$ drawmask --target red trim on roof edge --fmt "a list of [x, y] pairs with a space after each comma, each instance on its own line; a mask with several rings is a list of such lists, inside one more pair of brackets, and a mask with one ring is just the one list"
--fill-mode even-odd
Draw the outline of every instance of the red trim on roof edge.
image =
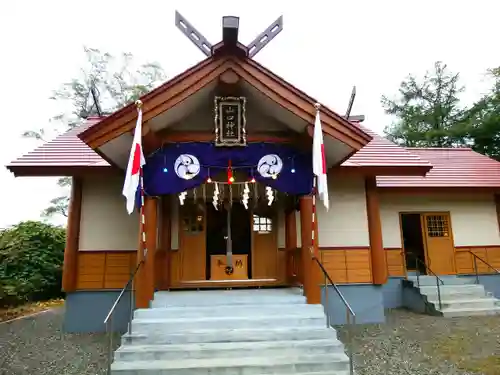
[[[294, 93], [298, 96], [314, 105], [316, 103], [322, 103], [304, 92], [264, 66], [256, 61], [252, 59], [246, 59], [245, 62], [264, 72], [268, 76], [278, 83], [282, 85], [290, 91]], [[351, 122], [347, 120], [326, 106], [322, 104], [320, 108], [321, 112], [325, 112], [329, 116], [333, 118], [346, 127], [351, 130], [355, 132], [365, 140], [369, 142], [372, 138], [372, 135], [366, 132], [358, 126]]]
[[[141, 101], [145, 101], [155, 97], [155, 96], [159, 95], [179, 81], [184, 79], [187, 76], [192, 74], [214, 61], [214, 57], [208, 57], [190, 68], [180, 73], [148, 93], [140, 97]], [[131, 103], [107, 116], [104, 120], [99, 122], [99, 126], [112, 122], [116, 119], [132, 111], [135, 111], [136, 109], [135, 103]], [[98, 129], [96, 128], [98, 127], [92, 126], [78, 134], [78, 138], [83, 140]]]
[[[309, 96], [269, 70], [261, 65], [250, 59], [231, 56], [230, 60], [236, 63], [240, 63], [247, 64], [256, 69], [267, 78], [282, 86], [286, 90], [299, 97], [312, 105], [316, 104], [316, 100]], [[210, 57], [195, 65], [184, 72], [140, 98], [145, 102], [158, 95], [166, 91], [183, 79], [217, 60], [217, 58]], [[119, 110], [100, 122], [99, 126], [94, 126], [82, 132], [77, 136], [85, 142], [99, 129], [107, 124], [112, 122], [122, 116], [124, 116], [134, 109], [133, 102], [125, 107]], [[326, 107], [322, 106], [322, 112], [336, 121], [347, 129], [353, 132], [360, 137], [362, 141], [368, 142], [373, 138], [361, 129]], [[363, 142], [356, 141], [362, 145]]]

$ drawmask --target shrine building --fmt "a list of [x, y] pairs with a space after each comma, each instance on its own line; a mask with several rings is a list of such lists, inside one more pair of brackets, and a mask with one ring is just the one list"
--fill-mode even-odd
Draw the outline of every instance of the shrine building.
[[[242, 45], [237, 38], [238, 29], [227, 24], [221, 41], [213, 46], [205, 40], [200, 47], [207, 57], [140, 98], [142, 103], [143, 123], [142, 141], [146, 159], [144, 170], [146, 257], [140, 236], [140, 217], [137, 211], [128, 216], [121, 191], [138, 113], [134, 102], [111, 114], [87, 118], [85, 122], [6, 165], [15, 176], [71, 176], [72, 182], [63, 273], [63, 288], [66, 293], [66, 331], [101, 331], [106, 314], [139, 262], [143, 262], [136, 276], [135, 306], [147, 308], [156, 290], [196, 290], [226, 288], [260, 288], [302, 286], [309, 303], [321, 303], [324, 279], [312, 257], [314, 253], [357, 314], [359, 322], [384, 322], [384, 309], [403, 306], [401, 281], [416, 272], [474, 278], [477, 270], [486, 288], [500, 297], [499, 277], [492, 268], [500, 269], [500, 244], [499, 223], [500, 163], [466, 148], [402, 148], [374, 132], [361, 116], [343, 116], [323, 105], [319, 106], [328, 172], [329, 211], [318, 201], [316, 227], [312, 227], [312, 137], [318, 99], [314, 99], [252, 58], [265, 45]], [[333, 299], [325, 308], [341, 322], [345, 315]], [[122, 312], [126, 315], [126, 300]]]

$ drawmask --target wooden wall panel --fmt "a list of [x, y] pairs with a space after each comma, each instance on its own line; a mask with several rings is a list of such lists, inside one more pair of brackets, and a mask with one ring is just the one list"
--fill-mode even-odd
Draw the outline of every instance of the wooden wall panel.
[[164, 290], [168, 289], [169, 265], [168, 256], [169, 252], [162, 249], [158, 249], [155, 254], [155, 288], [160, 290]]
[[500, 247], [490, 247], [488, 248], [487, 249], [487, 260], [489, 264], [498, 270], [500, 270]]
[[[469, 251], [471, 251], [478, 256], [483, 259], [496, 269], [500, 270], [500, 246], [492, 246], [488, 247], [456, 247], [455, 252], [456, 274], [473, 274], [475, 273], [474, 269], [473, 256]], [[405, 276], [405, 264], [404, 255], [402, 249], [396, 248], [386, 248], [385, 250], [389, 275], [392, 276]], [[493, 273], [494, 271], [478, 259], [477, 261], [478, 273]]]
[[353, 248], [339, 249], [336, 248], [332, 249], [321, 249], [321, 256], [323, 264], [333, 281], [340, 284], [345, 283], [372, 283], [372, 274], [370, 256], [370, 250], [367, 248]]
[[81, 290], [98, 289], [119, 289], [123, 288], [129, 279], [136, 265], [136, 251], [112, 251], [106, 252], [101, 251], [97, 252], [78, 252], [77, 289]]
[[120, 289], [124, 287], [128, 281], [131, 275], [132, 268], [130, 259], [131, 257], [129, 253], [106, 253], [106, 264], [104, 278], [104, 289]]
[[[500, 270], [500, 247], [496, 246], [490, 246], [486, 247], [455, 247], [455, 257], [457, 270], [457, 274], [471, 274], [475, 273], [474, 264], [474, 257], [470, 252], [475, 254], [496, 269]], [[477, 271], [482, 274], [489, 273], [495, 273], [492, 269], [480, 260], [476, 258]]]
[[171, 250], [169, 256], [170, 266], [169, 271], [170, 269], [169, 278], [169, 285], [176, 286], [174, 285], [179, 285], [181, 278], [181, 255], [179, 250]]
[[372, 274], [370, 256], [370, 249], [357, 249], [355, 250], [346, 250], [347, 279], [349, 283], [364, 283], [372, 281]]
[[387, 263], [388, 272], [389, 276], [405, 276], [406, 272], [405, 271], [405, 261], [403, 251], [401, 248], [385, 248], [385, 252]]
[[322, 262], [325, 268], [329, 275], [335, 283], [347, 283], [347, 272], [345, 252], [344, 250], [321, 250]]
[[279, 250], [278, 248], [277, 259], [277, 276], [279, 281], [285, 282], [287, 277], [287, 253], [284, 248], [280, 248]]
[[470, 274], [474, 272], [473, 265], [472, 255], [467, 251], [461, 251], [457, 249], [456, 248], [455, 258], [457, 273], [458, 274]]
[[78, 252], [78, 262], [77, 285], [77, 289], [99, 289], [103, 288], [104, 281], [105, 265], [106, 257], [104, 252]]

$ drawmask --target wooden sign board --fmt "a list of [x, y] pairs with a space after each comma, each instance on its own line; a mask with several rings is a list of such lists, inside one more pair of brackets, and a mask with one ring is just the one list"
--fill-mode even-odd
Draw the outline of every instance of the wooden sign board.
[[246, 97], [220, 97], [216, 96], [214, 101], [215, 139], [215, 145], [227, 147], [230, 146], [247, 146], [246, 127]]

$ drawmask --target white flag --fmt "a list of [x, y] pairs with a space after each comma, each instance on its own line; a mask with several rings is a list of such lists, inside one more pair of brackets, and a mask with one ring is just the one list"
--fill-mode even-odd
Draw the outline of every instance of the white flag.
[[327, 180], [327, 173], [325, 151], [322, 128], [320, 117], [320, 112], [321, 111], [317, 110], [314, 127], [313, 142], [313, 172], [317, 179], [317, 190], [319, 198], [322, 200], [325, 207], [328, 212], [329, 206], [329, 202]]
[[136, 125], [126, 173], [122, 194], [126, 199], [126, 208], [128, 213], [131, 214], [134, 209], [137, 189], [140, 183], [140, 173], [143, 166], [145, 164], [145, 160], [142, 148], [142, 109], [138, 107], [138, 116]]

